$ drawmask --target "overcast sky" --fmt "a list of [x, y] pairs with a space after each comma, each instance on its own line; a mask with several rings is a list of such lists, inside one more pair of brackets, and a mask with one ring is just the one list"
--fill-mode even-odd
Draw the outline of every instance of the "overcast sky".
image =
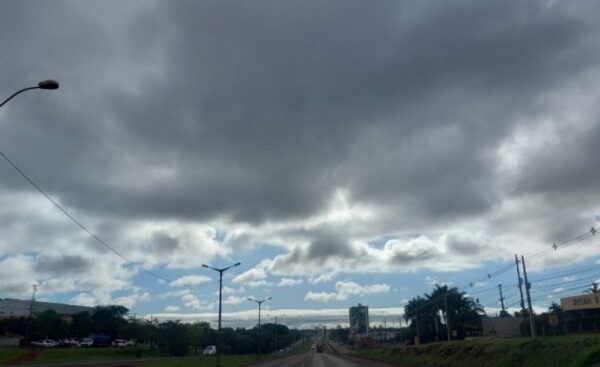
[[[600, 90], [600, 3], [593, 1], [222, 1], [51, 1], [7, 0], [0, 7], [0, 99], [47, 78], [60, 82], [58, 91], [29, 90], [0, 108], [0, 151], [81, 226], [40, 193], [3, 157], [0, 162], [0, 297], [30, 299], [33, 283], [38, 285], [37, 299], [86, 305], [120, 303], [139, 314], [188, 319], [210, 318], [217, 310], [218, 273], [201, 267], [203, 263], [222, 268], [241, 261], [242, 265], [225, 272], [225, 313], [254, 315], [257, 306], [246, 298], [274, 297], [264, 306], [271, 315], [332, 314], [361, 302], [397, 318], [404, 301], [432, 290], [434, 284], [451, 284], [466, 292], [482, 291], [481, 301], [493, 313], [498, 311], [498, 294], [485, 291], [501, 283], [516, 296], [516, 269], [489, 277], [485, 276], [514, 263], [514, 255], [534, 255], [594, 228], [599, 222]], [[582, 280], [573, 270], [595, 264], [600, 255], [597, 236], [532, 258], [528, 268], [532, 275], [565, 273], [564, 282]], [[535, 306], [542, 309], [562, 296], [583, 293], [581, 289], [565, 294], [550, 288], [537, 295]], [[597, 271], [584, 285], [600, 278]]]

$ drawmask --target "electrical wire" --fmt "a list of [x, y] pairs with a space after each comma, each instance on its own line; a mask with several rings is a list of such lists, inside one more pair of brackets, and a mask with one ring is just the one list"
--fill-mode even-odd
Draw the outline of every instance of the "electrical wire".
[[28, 182], [58, 209], [81, 229], [89, 235], [96, 241], [131, 265], [156, 278], [169, 283], [173, 282], [173, 281], [155, 273], [139, 264], [134, 262], [122, 254], [96, 235], [73, 216], [57, 202], [53, 199], [22, 170], [14, 163], [2, 152], [0, 150], [0, 155]]

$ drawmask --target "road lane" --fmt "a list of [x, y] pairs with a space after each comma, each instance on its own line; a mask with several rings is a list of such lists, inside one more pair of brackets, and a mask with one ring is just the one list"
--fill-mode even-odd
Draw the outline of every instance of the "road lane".
[[398, 367], [398, 365], [362, 359], [354, 357], [341, 356], [328, 353], [318, 353], [310, 352], [308, 353], [289, 357], [276, 360], [253, 364], [252, 367]]

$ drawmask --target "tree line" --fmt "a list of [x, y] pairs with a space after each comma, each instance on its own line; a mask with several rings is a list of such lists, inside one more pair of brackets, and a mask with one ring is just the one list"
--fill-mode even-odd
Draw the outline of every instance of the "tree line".
[[[80, 339], [95, 335], [105, 335], [113, 339], [132, 339], [140, 343], [165, 350], [169, 355], [180, 356], [202, 352], [202, 349], [208, 345], [217, 345], [217, 331], [211, 328], [209, 322], [184, 323], [180, 321], [172, 321], [160, 322], [155, 319], [149, 320], [128, 316], [129, 310], [125, 307], [117, 305], [96, 306], [93, 312], [83, 312], [67, 317], [60, 315], [53, 310], [44, 311], [30, 318], [24, 317], [0, 319], [0, 335], [20, 335], [25, 336], [24, 342], [45, 339], [59, 340], [64, 339]], [[258, 326], [249, 329], [241, 328], [221, 328], [221, 354], [252, 354], [258, 351], [259, 338]], [[280, 324], [265, 323], [261, 325], [260, 334], [261, 352], [268, 353], [288, 347], [295, 341], [303, 338], [302, 332]]]
[[[431, 293], [411, 299], [404, 308], [404, 318], [409, 325], [404, 335], [407, 340], [414, 341], [417, 336], [421, 343], [425, 343], [448, 340], [459, 340], [469, 336], [482, 336], [482, 319], [488, 317], [480, 304], [464, 292], [460, 292], [456, 287], [450, 288], [446, 285], [436, 285]], [[598, 332], [600, 328], [600, 309], [587, 309], [572, 311], [564, 311], [559, 304], [553, 303], [546, 312], [534, 315], [533, 322], [536, 336], [549, 336], [591, 332]], [[528, 309], [522, 309], [512, 315], [506, 311], [500, 312], [500, 317], [510, 317], [521, 318], [520, 330], [521, 336], [531, 336], [531, 329]], [[596, 283], [588, 291], [600, 300], [600, 289]]]

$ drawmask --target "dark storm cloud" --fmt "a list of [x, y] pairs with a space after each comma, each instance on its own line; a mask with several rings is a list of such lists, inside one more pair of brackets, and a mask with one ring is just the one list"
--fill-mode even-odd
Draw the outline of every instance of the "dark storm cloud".
[[[582, 150], [537, 150], [524, 157], [522, 168], [507, 194], [498, 183], [498, 147], [522, 125], [553, 110], [540, 101], [598, 68], [596, 3], [447, 1], [441, 2], [266, 1], [256, 2], [209, 1], [145, 2], [56, 2], [50, 5], [27, 1], [8, 1], [0, 15], [0, 42], [10, 53], [3, 54], [3, 67], [11, 73], [0, 74], [0, 82], [8, 92], [52, 76], [63, 84], [57, 92], [29, 92], [2, 109], [0, 147], [57, 200], [75, 212], [119, 225], [96, 228], [112, 244], [131, 222], [178, 220], [196, 223], [217, 218], [226, 222], [277, 223], [321, 215], [337, 189], [347, 189], [349, 200], [383, 210], [387, 216], [354, 231], [366, 239], [404, 231], [422, 232], [494, 213], [508, 195], [548, 195], [570, 209], [571, 218], [581, 218], [581, 205], [592, 196], [600, 178], [592, 169], [599, 129], [573, 134], [562, 148], [577, 146]], [[275, 267], [305, 261], [316, 264], [359, 261], [364, 254], [352, 245], [352, 236], [330, 235], [308, 230], [298, 236], [304, 245], [275, 260]], [[441, 254], [432, 247], [395, 251], [389, 262], [405, 266], [439, 258]], [[181, 250], [182, 239], [157, 232], [151, 241], [159, 255]], [[24, 191], [32, 189], [7, 166], [0, 170], [2, 189]], [[477, 253], [478, 243], [457, 240], [448, 244], [451, 251], [463, 255]], [[254, 232], [237, 236], [229, 244], [239, 248], [246, 241], [256, 241]], [[510, 229], [515, 219], [496, 218]], [[538, 213], [553, 211], [552, 201]], [[566, 197], [575, 191], [581, 192], [573, 201]]]
[[463, 238], [455, 236], [449, 236], [444, 241], [447, 246], [449, 251], [454, 254], [467, 255], [476, 255], [480, 253], [485, 250], [484, 244], [477, 242], [470, 238]]
[[90, 260], [80, 256], [62, 255], [64, 256], [44, 254], [38, 256], [34, 265], [35, 271], [55, 277], [61, 274], [78, 274], [87, 273], [92, 268]]
[[178, 239], [172, 237], [164, 233], [154, 233], [152, 237], [153, 249], [160, 255], [166, 255], [171, 254], [179, 250], [179, 243]]
[[351, 245], [346, 238], [341, 237], [334, 235], [325, 235], [321, 234], [314, 239], [308, 246], [299, 246], [295, 248], [288, 254], [279, 256], [275, 259], [272, 269], [285, 275], [285, 270], [302, 264], [310, 269], [328, 264], [328, 268], [323, 270], [329, 270], [335, 268], [340, 263], [351, 264], [358, 263], [362, 259], [366, 258], [367, 255], [363, 249]]
[[[237, 222], [258, 223], [303, 218], [319, 213], [337, 188], [348, 189], [353, 200], [387, 208], [393, 217], [382, 220], [389, 231], [421, 228], [487, 213], [503, 199], [496, 189], [496, 150], [519, 121], [540, 114], [539, 95], [555, 91], [597, 66], [596, 23], [589, 8], [598, 8], [594, 2], [573, 4], [511, 1], [501, 2], [461, 1], [434, 2], [272, 1], [250, 2], [217, 1], [140, 3], [92, 2], [56, 2], [51, 5], [25, 1], [8, 1], [0, 17], [0, 41], [11, 52], [3, 55], [3, 66], [12, 72], [0, 75], [0, 83], [10, 91], [48, 76], [60, 80], [63, 87], [54, 93], [30, 92], [2, 112], [0, 146], [36, 180], [65, 205], [80, 212], [122, 220], [133, 218], [206, 220], [221, 217]], [[560, 175], [553, 183], [557, 190], [572, 183], [591, 188], [598, 177], [579, 177], [585, 159], [598, 150], [584, 138], [588, 153], [568, 153], [558, 159], [571, 167], [554, 170], [535, 165], [536, 155], [516, 191], [552, 190], [544, 177]], [[308, 250], [291, 256], [315, 260], [356, 255], [344, 241], [313, 236]], [[410, 263], [429, 256], [427, 252], [398, 257], [398, 263]], [[3, 179], [3, 188], [23, 190], [23, 181]], [[173, 238], [161, 242], [166, 249], [176, 245]]]
[[416, 266], [420, 263], [422, 263], [427, 260], [435, 259], [440, 255], [428, 250], [421, 250], [417, 252], [399, 252], [395, 254], [390, 259], [390, 263], [398, 265], [404, 267], [412, 267]]
[[589, 201], [597, 192], [600, 181], [600, 173], [595, 167], [595, 159], [600, 156], [600, 114], [592, 117], [593, 123], [587, 128], [579, 130], [571, 129], [565, 129], [559, 132], [557, 139], [553, 142], [540, 147], [524, 158], [520, 176], [515, 186], [516, 194], [526, 194], [537, 193], [545, 195], [548, 200], [555, 200], [562, 203], [566, 195], [569, 195], [569, 200], [578, 199], [573, 203]]

